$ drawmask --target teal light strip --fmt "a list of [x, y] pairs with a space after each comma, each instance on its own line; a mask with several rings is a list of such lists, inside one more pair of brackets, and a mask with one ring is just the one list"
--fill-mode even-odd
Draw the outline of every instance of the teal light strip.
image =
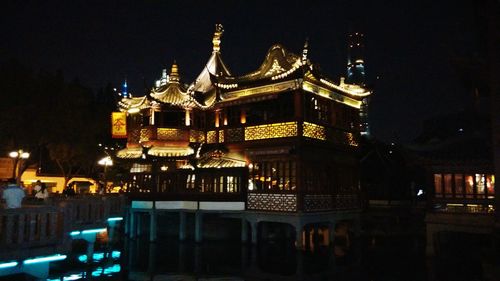
[[0, 269], [5, 268], [9, 268], [14, 267], [18, 265], [18, 262], [13, 261], [13, 262], [0, 263]]
[[94, 229], [84, 230], [80, 233], [82, 234], [85, 234], [98, 233], [106, 231], [106, 228], [98, 228], [100, 229]]
[[65, 255], [58, 254], [50, 256], [42, 257], [41, 257], [30, 259], [23, 261], [23, 264], [27, 265], [30, 264], [34, 264], [44, 262], [48, 262], [62, 260], [66, 259], [68, 257]]

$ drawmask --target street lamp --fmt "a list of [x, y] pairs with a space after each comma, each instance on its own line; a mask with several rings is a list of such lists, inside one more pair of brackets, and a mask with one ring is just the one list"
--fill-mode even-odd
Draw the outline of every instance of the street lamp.
[[104, 173], [103, 177], [104, 183], [104, 192], [106, 192], [107, 186], [107, 167], [113, 165], [113, 162], [110, 156], [106, 156], [98, 161], [98, 164], [102, 166], [104, 166]]
[[30, 153], [26, 152], [21, 149], [17, 151], [13, 151], [9, 153], [9, 157], [13, 158], [14, 160], [14, 165], [13, 170], [12, 177], [17, 179], [18, 180], [20, 165], [23, 159], [28, 159], [30, 155]]

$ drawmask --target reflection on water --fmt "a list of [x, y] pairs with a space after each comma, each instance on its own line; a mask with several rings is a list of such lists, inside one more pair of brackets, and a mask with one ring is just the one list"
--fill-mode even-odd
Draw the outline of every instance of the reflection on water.
[[206, 241], [201, 244], [190, 242], [179, 243], [175, 238], [161, 238], [155, 243], [149, 243], [147, 239], [127, 240], [107, 251], [94, 253], [93, 262], [88, 266], [85, 255], [75, 255], [72, 262], [58, 270], [52, 271], [50, 280], [78, 280], [82, 279], [103, 280], [337, 280], [399, 280], [418, 281], [427, 279], [422, 247], [416, 246], [413, 238], [407, 237], [377, 239], [371, 238], [352, 239], [349, 249], [342, 247], [343, 256], [336, 256], [335, 248], [324, 246], [315, 246], [314, 250], [296, 251], [291, 241], [269, 242], [255, 247], [242, 245], [236, 242], [224, 242]]
[[[488, 280], [482, 278], [481, 263], [476, 245], [467, 245], [469, 238], [459, 243], [447, 237], [448, 245], [461, 245], [461, 247], [443, 245], [441, 256], [431, 260], [425, 258], [424, 251], [424, 238], [411, 235], [379, 237], [364, 237], [350, 240], [346, 248], [346, 241], [338, 240], [333, 248], [320, 244], [305, 251], [296, 251], [292, 241], [277, 241], [262, 243], [256, 247], [242, 245], [235, 241], [231, 242], [206, 241], [201, 244], [190, 242], [179, 243], [175, 238], [161, 238], [155, 243], [150, 243], [146, 238], [142, 239], [121, 241], [114, 245], [105, 245], [97, 246], [91, 262], [87, 262], [87, 256], [80, 252], [69, 256], [67, 260], [55, 263], [48, 280], [194, 280], [291, 280], [380, 281], [467, 280]], [[427, 264], [432, 269], [428, 275]]]

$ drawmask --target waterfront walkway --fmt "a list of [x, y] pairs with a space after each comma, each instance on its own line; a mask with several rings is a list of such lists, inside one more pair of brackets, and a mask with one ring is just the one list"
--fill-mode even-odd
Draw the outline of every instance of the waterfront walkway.
[[47, 276], [50, 262], [65, 259], [71, 248], [71, 240], [80, 239], [87, 241], [87, 255], [92, 256], [93, 247], [97, 234], [107, 232], [108, 236], [112, 236], [115, 224], [123, 219], [123, 213], [125, 208], [126, 200], [124, 196], [112, 195], [87, 195], [89, 196], [61, 197], [54, 197], [47, 203], [43, 204], [31, 203], [23, 204], [22, 208], [12, 209], [0, 209], [0, 276], [21, 273], [26, 273], [41, 278]]

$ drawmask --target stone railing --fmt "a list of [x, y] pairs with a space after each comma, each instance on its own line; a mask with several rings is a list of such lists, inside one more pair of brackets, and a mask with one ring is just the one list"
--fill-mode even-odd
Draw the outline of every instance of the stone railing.
[[79, 230], [93, 228], [106, 228], [108, 217], [123, 216], [126, 201], [124, 196], [76, 196], [70, 198], [58, 197], [50, 198], [51, 202], [43, 205], [25, 205], [21, 208], [11, 209], [0, 209], [0, 261], [9, 258], [15, 258], [20, 259], [24, 257], [48, 254], [52, 252], [58, 252], [68, 250], [69, 233], [74, 230]]

